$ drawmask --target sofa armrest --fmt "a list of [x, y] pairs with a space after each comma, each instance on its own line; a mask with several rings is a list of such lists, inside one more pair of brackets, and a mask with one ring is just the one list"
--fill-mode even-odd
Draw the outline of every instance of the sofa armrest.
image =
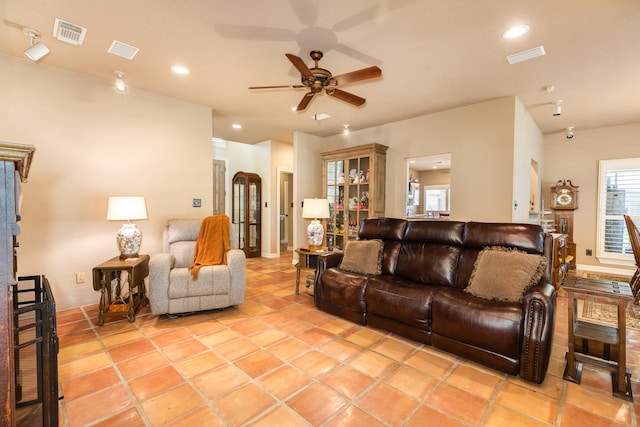
[[151, 256], [149, 263], [149, 299], [151, 310], [153, 314], [163, 314], [168, 312], [169, 308], [169, 297], [168, 293], [170, 272], [174, 265], [175, 261], [175, 257], [168, 253], [160, 253]]
[[244, 302], [246, 287], [246, 260], [245, 251], [238, 249], [232, 249], [227, 252], [227, 264], [229, 268], [231, 281], [230, 286], [229, 293], [230, 305], [236, 305], [241, 304]]
[[319, 255], [317, 259], [316, 272], [314, 283], [314, 301], [317, 307], [320, 307], [321, 295], [321, 287], [319, 284], [320, 279], [322, 275], [327, 269], [337, 267], [339, 266], [343, 256], [343, 252], [330, 252], [325, 254]]
[[523, 299], [524, 324], [522, 345], [521, 350], [519, 375], [525, 380], [539, 384], [543, 382], [546, 374], [552, 349], [553, 334], [555, 322], [556, 304], [556, 291], [552, 284], [542, 283], [533, 287], [526, 292]]

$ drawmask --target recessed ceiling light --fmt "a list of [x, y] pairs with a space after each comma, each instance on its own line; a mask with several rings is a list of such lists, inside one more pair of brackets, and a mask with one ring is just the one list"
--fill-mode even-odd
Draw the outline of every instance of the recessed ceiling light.
[[237, 129], [241, 129], [242, 127], [242, 125], [240, 124], [232, 124], [232, 128]]
[[190, 74], [190, 70], [187, 68], [183, 66], [179, 65], [175, 65], [171, 67], [171, 69], [172, 71], [177, 74], [186, 75]]
[[519, 25], [506, 30], [503, 34], [503, 38], [507, 39], [511, 39], [519, 37], [525, 34], [529, 31], [530, 27], [527, 25]]

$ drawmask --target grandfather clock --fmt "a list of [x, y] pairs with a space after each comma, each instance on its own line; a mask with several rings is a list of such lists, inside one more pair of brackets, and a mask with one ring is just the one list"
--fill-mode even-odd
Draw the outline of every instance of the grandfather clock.
[[556, 231], [567, 235], [567, 255], [571, 256], [570, 267], [575, 269], [576, 265], [576, 245], [573, 240], [574, 211], [578, 208], [578, 186], [574, 186], [570, 180], [558, 180], [555, 186], [551, 187], [551, 207], [554, 212]]

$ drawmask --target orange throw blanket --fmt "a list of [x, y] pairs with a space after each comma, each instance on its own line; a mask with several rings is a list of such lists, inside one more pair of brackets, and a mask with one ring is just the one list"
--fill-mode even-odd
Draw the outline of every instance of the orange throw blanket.
[[203, 220], [195, 247], [194, 256], [194, 263], [188, 267], [189, 270], [192, 275], [194, 280], [198, 280], [198, 274], [199, 270], [202, 266], [227, 264], [226, 254], [230, 247], [230, 224], [229, 219], [226, 215], [220, 214], [207, 217]]

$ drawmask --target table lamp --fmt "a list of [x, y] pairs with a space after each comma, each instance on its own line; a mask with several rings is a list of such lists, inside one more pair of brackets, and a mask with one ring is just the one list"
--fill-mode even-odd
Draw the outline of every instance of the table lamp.
[[116, 237], [117, 243], [120, 253], [120, 259], [133, 258], [137, 257], [142, 238], [140, 230], [131, 222], [132, 220], [147, 219], [147, 212], [144, 197], [109, 197], [108, 202], [107, 220], [122, 220], [127, 221], [118, 232]]
[[307, 229], [307, 233], [309, 241], [309, 250], [316, 250], [321, 249], [324, 235], [324, 230], [322, 225], [319, 220], [329, 218], [329, 207], [327, 199], [304, 199], [303, 203], [302, 218], [312, 219], [312, 220]]

